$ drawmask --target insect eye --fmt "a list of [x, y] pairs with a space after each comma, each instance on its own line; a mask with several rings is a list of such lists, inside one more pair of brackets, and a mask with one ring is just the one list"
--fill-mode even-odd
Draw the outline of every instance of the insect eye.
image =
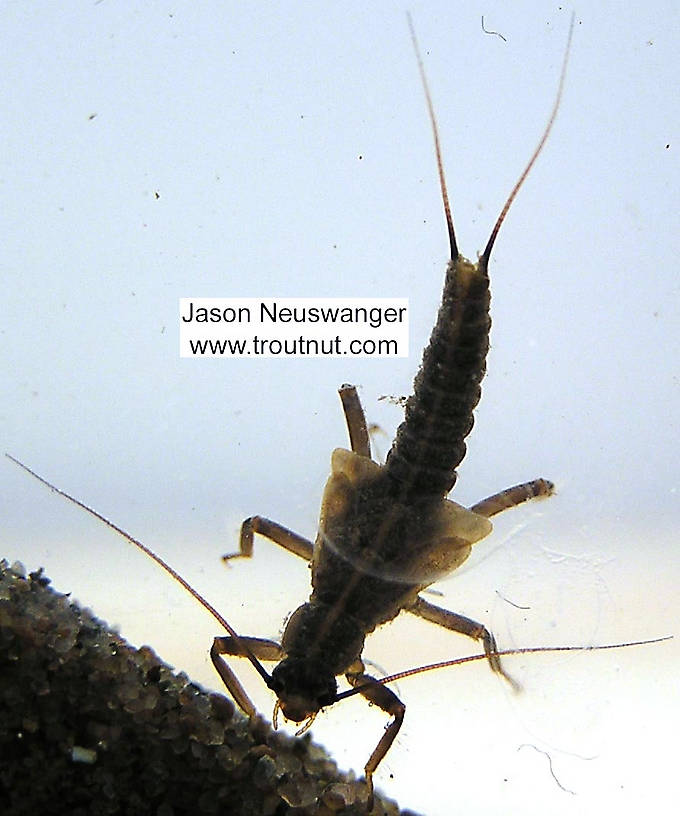
[[285, 685], [283, 681], [279, 678], [273, 674], [272, 675], [267, 684], [270, 689], [271, 689], [278, 697], [283, 690]]
[[330, 689], [321, 694], [317, 699], [317, 704], [319, 709], [331, 705], [335, 702], [337, 694], [335, 690], [331, 692]]

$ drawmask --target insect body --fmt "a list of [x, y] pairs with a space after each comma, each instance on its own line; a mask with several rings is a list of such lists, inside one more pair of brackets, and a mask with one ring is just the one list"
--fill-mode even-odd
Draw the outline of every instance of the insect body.
[[429, 603], [418, 594], [432, 582], [455, 569], [467, 558], [473, 545], [491, 532], [490, 516], [534, 497], [550, 495], [554, 486], [544, 478], [509, 488], [467, 509], [445, 498], [456, 482], [456, 469], [466, 453], [465, 439], [473, 427], [473, 411], [479, 401], [490, 331], [488, 263], [497, 234], [510, 206], [548, 137], [559, 105], [566, 66], [565, 56], [557, 97], [545, 131], [529, 163], [511, 193], [476, 264], [459, 254], [445, 184], [437, 127], [421, 59], [413, 36], [432, 126], [451, 251], [439, 313], [396, 438], [383, 466], [371, 460], [364, 414], [353, 386], [343, 386], [341, 393], [352, 449], [333, 451], [330, 476], [323, 495], [318, 531], [315, 544], [259, 515], [243, 523], [239, 552], [224, 557], [252, 556], [254, 533], [259, 533], [312, 563], [312, 595], [291, 615], [280, 643], [239, 636], [216, 638], [212, 651], [213, 662], [236, 699], [249, 714], [255, 711], [222, 654], [280, 661], [266, 682], [276, 694], [275, 721], [279, 710], [289, 719], [309, 726], [320, 709], [348, 695], [337, 692], [336, 676], [344, 674], [353, 689], [394, 717], [364, 767], [370, 792], [371, 777], [399, 731], [406, 709], [396, 694], [365, 672], [361, 657], [365, 636], [403, 610], [481, 641], [492, 669], [512, 682], [502, 669], [493, 636], [482, 624]]
[[[237, 634], [227, 621], [159, 556], [97, 512], [23, 466], [30, 473], [116, 530], [145, 552], [174, 577], [220, 622], [229, 635], [215, 638], [211, 651], [213, 663], [236, 702], [250, 716], [257, 714], [252, 702], [223, 656], [247, 657], [276, 696], [274, 724], [279, 712], [307, 729], [320, 709], [357, 692], [393, 717], [365, 765], [370, 810], [373, 775], [401, 727], [406, 707], [384, 683], [396, 677], [377, 680], [366, 673], [361, 658], [366, 635], [404, 611], [480, 641], [492, 669], [513, 683], [502, 667], [493, 634], [482, 624], [429, 603], [419, 595], [424, 588], [460, 565], [469, 556], [472, 546], [491, 532], [490, 516], [530, 499], [550, 495], [554, 486], [543, 478], [508, 488], [467, 508], [445, 498], [456, 482], [456, 469], [465, 455], [465, 439], [471, 430], [489, 343], [489, 261], [498, 232], [516, 195], [547, 140], [559, 106], [569, 49], [568, 43], [555, 102], [544, 134], [510, 195], [476, 264], [459, 254], [446, 189], [436, 122], [420, 56], [413, 36], [433, 131], [440, 183], [451, 248], [440, 309], [401, 424], [384, 466], [372, 461], [365, 416], [354, 386], [342, 386], [340, 394], [350, 437], [350, 450], [335, 449], [322, 501], [318, 531], [315, 544], [263, 516], [251, 517], [242, 524], [239, 552], [224, 557], [251, 556], [256, 532], [312, 563], [312, 594], [289, 618], [281, 643]], [[338, 693], [336, 678], [343, 674], [353, 688]], [[279, 661], [270, 675], [259, 661]]]

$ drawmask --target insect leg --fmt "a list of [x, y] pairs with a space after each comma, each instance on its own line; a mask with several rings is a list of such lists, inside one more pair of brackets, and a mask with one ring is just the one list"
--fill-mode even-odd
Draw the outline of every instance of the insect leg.
[[[313, 546], [310, 541], [277, 523], [261, 516], [253, 516], [243, 522], [240, 535], [239, 551], [221, 556], [225, 561], [239, 557], [253, 557], [254, 533], [259, 533], [290, 552], [308, 561], [312, 560]], [[364, 413], [355, 385], [344, 384], [339, 390], [348, 429], [352, 451], [370, 459], [370, 441]]]
[[351, 450], [356, 454], [370, 458], [370, 440], [364, 412], [355, 386], [348, 384], [344, 384], [340, 387], [339, 392], [348, 429], [350, 440]]
[[486, 517], [490, 517], [505, 510], [516, 506], [530, 499], [547, 497], [554, 493], [554, 484], [548, 480], [540, 478], [535, 480], [510, 487], [478, 502], [469, 509], [473, 512]]
[[484, 625], [466, 617], [434, 605], [418, 597], [414, 604], [406, 609], [406, 611], [445, 628], [468, 636], [481, 642], [492, 670], [506, 679], [517, 692], [521, 686], [502, 668], [500, 660], [496, 653], [498, 650], [494, 636]]
[[227, 561], [233, 558], [242, 557], [252, 557], [254, 542], [254, 533], [259, 533], [290, 552], [308, 561], [312, 559], [313, 546], [310, 541], [281, 525], [264, 517], [258, 516], [253, 516], [244, 521], [241, 528], [239, 551], [221, 556], [223, 560]]
[[[255, 707], [238, 679], [221, 655], [245, 656], [239, 645], [231, 636], [215, 637], [210, 652], [213, 664], [230, 694], [242, 710], [250, 717], [254, 717], [257, 713]], [[280, 645], [273, 641], [252, 637], [245, 637], [239, 636], [239, 641], [248, 647], [259, 660], [267, 661], [280, 660], [282, 656], [282, 651]]]
[[364, 673], [363, 665], [358, 661], [359, 671], [350, 671], [345, 675], [348, 681], [361, 695], [387, 713], [393, 716], [393, 720], [386, 728], [376, 747], [371, 754], [365, 766], [365, 776], [368, 789], [368, 796], [367, 811], [371, 812], [373, 805], [373, 787], [372, 776], [379, 764], [387, 753], [398, 733], [403, 722], [405, 711], [405, 706], [399, 698], [389, 689], [371, 676]]

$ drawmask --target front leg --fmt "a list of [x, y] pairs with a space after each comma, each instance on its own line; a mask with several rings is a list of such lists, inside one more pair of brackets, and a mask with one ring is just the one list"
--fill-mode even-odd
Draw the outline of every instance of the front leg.
[[257, 659], [265, 661], [274, 661], [282, 659], [283, 653], [280, 645], [274, 641], [252, 637], [239, 637], [238, 641], [230, 636], [215, 637], [210, 652], [213, 664], [230, 694], [247, 716], [251, 718], [257, 715], [255, 707], [242, 685], [223, 657], [224, 654], [233, 656], [246, 657], [240, 644], [244, 644]]
[[412, 606], [405, 608], [408, 612], [445, 628], [468, 636], [481, 642], [490, 665], [493, 671], [501, 675], [512, 687], [516, 691], [520, 691], [520, 685], [509, 675], [504, 670], [497, 654], [498, 650], [494, 636], [484, 625], [466, 617], [434, 605], [418, 597]]
[[380, 684], [375, 678], [364, 673], [362, 661], [357, 661], [346, 675], [347, 680], [363, 696], [371, 703], [375, 704], [382, 710], [394, 717], [392, 721], [386, 728], [376, 747], [371, 754], [365, 766], [365, 775], [368, 792], [367, 812], [373, 810], [373, 775], [378, 766], [390, 748], [400, 729], [403, 722], [405, 711], [405, 706], [395, 694], [384, 685]]

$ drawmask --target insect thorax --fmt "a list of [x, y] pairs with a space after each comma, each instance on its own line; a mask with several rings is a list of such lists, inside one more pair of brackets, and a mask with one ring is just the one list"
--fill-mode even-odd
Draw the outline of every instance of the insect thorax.
[[323, 603], [356, 617], [367, 632], [396, 615], [400, 609], [413, 603], [420, 590], [457, 567], [468, 557], [472, 545], [492, 531], [488, 520], [444, 498], [414, 502], [402, 500], [398, 484], [390, 479], [385, 467], [351, 451], [336, 449], [332, 456], [332, 471], [325, 488], [313, 561], [313, 602]]

